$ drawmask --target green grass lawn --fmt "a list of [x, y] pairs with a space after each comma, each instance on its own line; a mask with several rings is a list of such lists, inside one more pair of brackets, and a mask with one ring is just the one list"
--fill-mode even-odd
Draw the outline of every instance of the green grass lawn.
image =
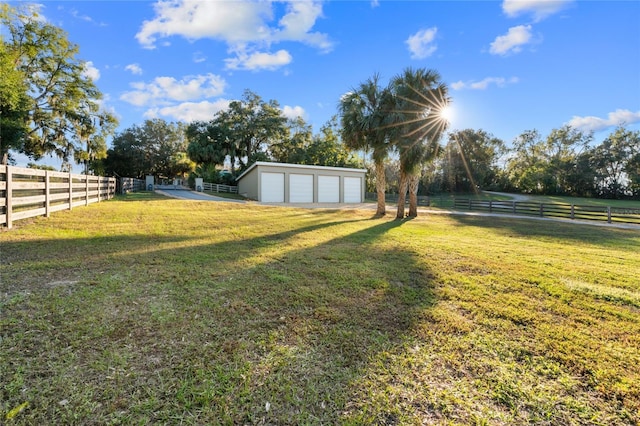
[[640, 235], [638, 231], [539, 221], [436, 215], [404, 221], [371, 217], [371, 211], [308, 210], [233, 203], [189, 202], [142, 192], [23, 223], [0, 235], [0, 424], [315, 424], [636, 425], [640, 420]]

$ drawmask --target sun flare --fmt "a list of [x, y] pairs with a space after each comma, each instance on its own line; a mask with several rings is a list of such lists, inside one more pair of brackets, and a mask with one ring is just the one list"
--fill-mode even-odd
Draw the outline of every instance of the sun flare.
[[448, 123], [451, 123], [454, 117], [454, 113], [453, 108], [449, 105], [448, 105], [444, 107], [439, 111], [439, 116]]

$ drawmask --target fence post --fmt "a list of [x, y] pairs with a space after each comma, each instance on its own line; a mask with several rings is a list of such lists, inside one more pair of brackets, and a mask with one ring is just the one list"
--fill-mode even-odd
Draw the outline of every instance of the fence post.
[[512, 213], [515, 214], [516, 214], [517, 209], [516, 208], [516, 201], [513, 201], [512, 204]]
[[69, 210], [72, 210], [73, 206], [73, 177], [71, 172], [70, 171], [68, 175], [69, 183]]
[[469, 210], [472, 210], [472, 201], [470, 197], [468, 201], [468, 206]]
[[50, 217], [50, 171], [46, 170], [48, 171], [45, 171], [45, 217]]
[[12, 228], [12, 197], [13, 199], [12, 192], [12, 166], [6, 165], [6, 192], [5, 190], [6, 197], [6, 202], [5, 206], [6, 212], [6, 222], [7, 228]]
[[88, 206], [89, 204], [89, 176], [85, 174], [84, 176], [85, 182], [85, 206]]
[[543, 217], [544, 210], [543, 206], [545, 205], [542, 203], [540, 203], [540, 217]]
[[570, 217], [572, 220], [575, 218], [575, 205], [573, 204], [571, 204], [571, 208]]
[[611, 206], [607, 206], [607, 222], [610, 223], [612, 222], [611, 217]]
[[492, 200], [489, 200], [489, 212], [492, 213]]

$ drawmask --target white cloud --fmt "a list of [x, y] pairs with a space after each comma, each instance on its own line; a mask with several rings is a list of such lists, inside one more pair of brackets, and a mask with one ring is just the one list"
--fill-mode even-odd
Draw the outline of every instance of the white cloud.
[[193, 62], [195, 63], [199, 63], [204, 62], [208, 59], [207, 58], [202, 52], [198, 51], [193, 53]]
[[280, 28], [272, 30], [271, 39], [275, 41], [299, 41], [318, 48], [324, 52], [329, 52], [332, 48], [332, 44], [326, 34], [311, 31], [317, 19], [322, 17], [322, 3], [319, 1], [304, 1], [294, 0], [288, 2], [287, 9], [287, 14], [279, 20]]
[[437, 31], [436, 26], [431, 28], [425, 29], [419, 31], [415, 34], [410, 36], [405, 42], [408, 46], [412, 59], [423, 59], [433, 54], [436, 50], [437, 46], [434, 42]]
[[603, 118], [592, 116], [588, 116], [584, 117], [574, 116], [567, 124], [576, 129], [587, 132], [592, 131], [600, 131], [614, 126], [635, 124], [636, 123], [640, 123], [640, 111], [634, 112], [624, 109], [619, 109], [608, 114], [607, 118]]
[[515, 84], [520, 80], [516, 77], [507, 78], [501, 77], [488, 77], [484, 79], [479, 81], [469, 81], [465, 82], [461, 81], [455, 82], [451, 84], [452, 89], [457, 90], [469, 89], [472, 90], [483, 90], [487, 89], [490, 85], [494, 85], [501, 88], [509, 84]]
[[263, 69], [274, 70], [288, 64], [292, 61], [292, 56], [285, 50], [280, 50], [274, 54], [261, 52], [256, 52], [249, 54], [245, 52], [238, 52], [237, 58], [231, 58], [225, 59], [226, 67], [227, 69], [238, 70], [256, 70]]
[[534, 21], [537, 22], [560, 11], [574, 0], [504, 0], [502, 6], [503, 12], [510, 17], [516, 17], [525, 14], [530, 13], [534, 16]]
[[220, 99], [214, 102], [207, 101], [195, 102], [186, 102], [176, 105], [157, 108], [151, 108], [144, 113], [145, 118], [154, 118], [165, 117], [186, 122], [211, 120], [216, 113], [220, 111], [228, 108], [230, 101], [226, 99]]
[[92, 61], [88, 61], [83, 64], [83, 68], [82, 75], [90, 79], [95, 82], [95, 81], [99, 80], [100, 76], [100, 71], [95, 67], [94, 66]]
[[208, 2], [188, 0], [180, 0], [176, 1], [159, 1], [154, 4], [155, 18], [148, 21], [144, 21], [140, 30], [135, 37], [143, 47], [153, 49], [158, 38], [164, 38], [177, 35], [190, 39], [210, 38], [227, 40], [237, 42], [260, 39], [263, 17], [270, 14], [269, 3], [227, 2]]
[[93, 20], [90, 16], [86, 15], [82, 15], [77, 9], [73, 8], [70, 11], [70, 13], [74, 18], [88, 22], [93, 22]]
[[306, 111], [300, 106], [291, 107], [291, 106], [286, 105], [282, 108], [282, 112], [284, 116], [290, 119], [294, 119], [298, 117], [305, 119], [307, 118], [306, 115]]
[[126, 66], [125, 65], [125, 70], [130, 71], [132, 74], [137, 75], [141, 75], [143, 72], [142, 68], [137, 64], [135, 62], [134, 64], [130, 64]]
[[216, 75], [210, 73], [205, 75], [189, 76], [179, 81], [172, 77], [158, 77], [149, 83], [139, 82], [131, 83], [131, 87], [137, 90], [126, 92], [119, 98], [136, 106], [155, 105], [169, 105], [173, 102], [177, 101], [182, 102], [209, 98], [221, 95], [224, 91], [226, 87], [226, 83], [224, 79]]
[[[154, 3], [155, 17], [151, 20], [144, 21], [136, 37], [138, 41], [144, 48], [154, 49], [159, 39], [174, 36], [180, 36], [192, 40], [204, 38], [216, 39], [226, 42], [231, 51], [256, 52], [267, 49], [274, 43], [286, 41], [300, 42], [317, 48], [324, 52], [330, 51], [333, 45], [326, 34], [312, 31], [317, 19], [322, 17], [322, 3], [318, 1], [302, 1], [294, 0], [286, 1], [286, 13], [274, 24], [276, 18], [272, 1], [212, 1], [190, 0], [167, 0]], [[253, 67], [244, 65], [243, 57], [229, 59], [239, 69], [274, 69], [274, 66], [262, 67], [257, 64]], [[282, 62], [286, 58], [279, 51], [275, 60]], [[251, 57], [258, 62], [266, 59], [253, 53]]]
[[509, 29], [507, 35], [499, 36], [491, 44], [490, 53], [496, 55], [505, 55], [512, 52], [521, 52], [521, 46], [532, 42], [531, 25], [518, 25], [520, 26], [513, 27]]

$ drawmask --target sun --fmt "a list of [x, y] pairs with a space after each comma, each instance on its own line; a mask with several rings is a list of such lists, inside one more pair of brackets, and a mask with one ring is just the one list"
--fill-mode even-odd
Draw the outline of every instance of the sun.
[[449, 125], [452, 121], [454, 117], [454, 112], [452, 106], [448, 105], [440, 109], [439, 113], [438, 113], [441, 119], [445, 120]]

